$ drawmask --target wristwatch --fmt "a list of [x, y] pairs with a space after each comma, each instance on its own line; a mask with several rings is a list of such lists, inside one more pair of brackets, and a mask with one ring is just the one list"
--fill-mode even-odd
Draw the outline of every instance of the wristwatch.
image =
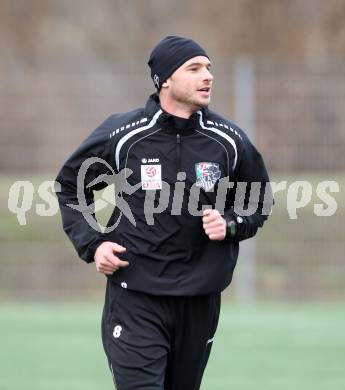
[[231, 219], [229, 220], [227, 220], [226, 228], [226, 232], [228, 237], [235, 237], [237, 233], [237, 222], [235, 220]]

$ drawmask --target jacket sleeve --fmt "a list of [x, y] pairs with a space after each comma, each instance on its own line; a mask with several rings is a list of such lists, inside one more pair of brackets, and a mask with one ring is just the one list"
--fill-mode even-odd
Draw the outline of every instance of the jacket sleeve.
[[91, 133], [91, 134], [67, 160], [57, 175], [56, 182], [59, 183], [56, 187], [56, 193], [58, 198], [62, 219], [63, 229], [68, 236], [81, 259], [89, 263], [94, 260], [94, 253], [98, 245], [102, 242], [107, 241], [107, 237], [103, 234], [98, 225], [95, 217], [94, 208], [94, 190], [100, 190], [104, 188], [108, 185], [105, 178], [112, 174], [111, 165], [111, 152], [109, 135], [111, 130], [112, 116], [102, 124]]
[[243, 141], [240, 145], [238, 159], [234, 174], [234, 187], [230, 190], [229, 203], [232, 206], [226, 210], [224, 215], [227, 220], [231, 219], [237, 222], [237, 232], [234, 239], [240, 241], [253, 237], [263, 225], [271, 211], [273, 204], [273, 197], [268, 175], [264, 162], [260, 154], [244, 133], [242, 133]]

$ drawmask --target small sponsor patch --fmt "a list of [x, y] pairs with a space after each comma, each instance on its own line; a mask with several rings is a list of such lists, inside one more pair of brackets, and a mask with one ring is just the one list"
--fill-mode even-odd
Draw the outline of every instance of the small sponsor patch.
[[162, 184], [161, 165], [159, 164], [156, 164], [152, 165], [141, 165], [141, 177], [142, 189], [145, 190], [153, 190], [162, 189]]
[[214, 186], [221, 176], [221, 172], [219, 169], [219, 164], [210, 162], [201, 162], [195, 164], [196, 178], [196, 186], [201, 187], [207, 192], [212, 190]]

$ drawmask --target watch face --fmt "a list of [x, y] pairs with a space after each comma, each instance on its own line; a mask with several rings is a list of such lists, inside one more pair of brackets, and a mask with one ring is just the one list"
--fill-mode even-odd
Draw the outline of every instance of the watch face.
[[228, 222], [227, 227], [227, 231], [228, 233], [231, 237], [236, 235], [237, 230], [237, 226], [235, 221], [232, 220]]

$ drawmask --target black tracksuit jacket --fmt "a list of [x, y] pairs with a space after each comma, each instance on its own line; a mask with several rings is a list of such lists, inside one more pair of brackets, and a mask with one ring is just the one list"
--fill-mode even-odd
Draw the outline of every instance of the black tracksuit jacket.
[[[110, 276], [114, 282], [133, 290], [158, 295], [199, 295], [222, 291], [231, 281], [238, 255], [239, 241], [254, 236], [267, 218], [272, 202], [272, 196], [264, 197], [270, 189], [268, 176], [261, 156], [240, 128], [207, 108], [203, 108], [188, 119], [177, 118], [163, 111], [160, 106], [158, 97], [155, 93], [149, 99], [145, 107], [127, 113], [112, 115], [89, 136], [64, 164], [55, 180], [61, 184], [61, 191], [57, 193], [61, 211], [64, 230], [69, 237], [81, 258], [89, 263], [93, 261], [95, 251], [100, 242], [111, 241], [128, 248], [119, 258], [129, 261], [130, 265], [119, 270]], [[77, 193], [85, 195], [86, 203], [92, 207], [94, 200], [93, 191], [105, 188], [115, 175], [125, 168], [129, 169], [126, 182], [136, 190], [114, 191], [118, 194], [116, 204], [126, 204], [127, 209], [116, 206], [107, 226], [117, 226], [105, 233], [92, 228], [80, 210], [69, 206], [79, 204]], [[202, 206], [218, 208], [217, 196], [220, 191], [220, 180], [227, 178], [226, 183], [236, 183], [226, 190], [226, 201], [219, 211], [227, 218], [236, 219], [240, 215], [236, 236], [219, 241], [210, 240], [203, 230], [201, 213], [190, 212], [190, 199], [194, 199], [195, 210], [200, 211]], [[257, 210], [249, 216], [236, 210], [236, 188], [239, 182], [262, 183]], [[82, 186], [77, 186], [77, 178], [80, 167], [89, 156], [99, 158], [88, 169]], [[145, 210], [145, 196], [157, 209], [148, 220]], [[183, 195], [180, 210], [174, 197], [175, 183]], [[241, 197], [249, 205], [249, 187]], [[166, 195], [162, 198], [162, 184]], [[95, 217], [91, 210], [89, 217]], [[185, 172], [177, 177], [178, 172]]]

